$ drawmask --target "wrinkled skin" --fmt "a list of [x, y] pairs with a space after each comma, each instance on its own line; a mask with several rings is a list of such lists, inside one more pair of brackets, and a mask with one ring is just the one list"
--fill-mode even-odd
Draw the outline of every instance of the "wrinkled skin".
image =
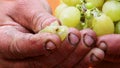
[[[95, 68], [120, 68], [120, 35], [118, 34], [108, 34], [110, 35], [106, 35], [98, 37], [97, 40], [98, 40], [96, 44], [98, 48], [102, 49], [105, 53], [105, 56], [103, 61], [97, 64], [94, 64], [96, 65], [92, 67]], [[80, 64], [79, 63], [76, 67], [76, 68], [80, 68]]]
[[[96, 38], [96, 36], [94, 32], [92, 30], [88, 29], [81, 31], [78, 30], [74, 28], [71, 28], [70, 27], [68, 36], [66, 37], [64, 41], [61, 41], [59, 37], [55, 34], [47, 33], [43, 33], [39, 32], [40, 30], [49, 25], [53, 22], [58, 20], [50, 14], [51, 12], [49, 6], [46, 1], [47, 0], [0, 0], [0, 45], [0, 68], [51, 68], [56, 67], [54, 68], [61, 67], [63, 68], [70, 67], [68, 68], [73, 67], [80, 63], [81, 67], [89, 67], [90, 63], [92, 65], [97, 65], [93, 62], [96, 61], [96, 63], [98, 63], [104, 58], [104, 54], [103, 50], [94, 47]], [[97, 54], [95, 53], [100, 52]]]
[[[68, 35], [64, 41], [61, 41], [59, 37], [55, 34], [47, 33], [40, 33], [39, 31], [45, 27], [49, 25], [56, 20], [59, 21], [49, 13], [51, 13], [49, 6], [45, 0], [0, 0], [0, 39], [1, 37], [0, 44], [0, 68], [54, 68], [52, 67], [58, 68], [56, 67], [65, 68], [70, 68], [74, 67], [81, 68], [87, 68], [90, 66], [94, 66], [98, 65], [102, 61], [104, 57], [104, 53], [105, 48], [104, 47], [100, 48], [98, 43], [97, 47], [94, 46], [96, 41], [96, 35], [92, 30], [88, 29], [87, 29], [80, 31], [74, 28], [70, 28], [69, 30], [69, 34]], [[106, 50], [105, 52], [110, 53], [109, 51], [115, 52], [110, 48], [112, 47], [108, 47], [108, 49], [111, 49], [107, 52]], [[113, 46], [114, 44], [110, 45]]]
[[104, 51], [106, 55], [104, 59], [105, 60], [100, 63], [101, 64], [96, 65], [98, 66], [94, 68], [120, 68], [120, 35], [118, 34], [111, 34], [109, 35], [105, 35], [98, 38], [97, 47], [103, 50], [104, 50]]

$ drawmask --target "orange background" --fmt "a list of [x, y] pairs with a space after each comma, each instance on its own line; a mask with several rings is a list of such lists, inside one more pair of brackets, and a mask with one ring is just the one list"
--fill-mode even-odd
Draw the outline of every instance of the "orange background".
[[53, 15], [54, 13], [54, 9], [55, 11], [56, 5], [57, 7], [60, 2], [60, 0], [47, 0], [50, 5], [52, 9]]

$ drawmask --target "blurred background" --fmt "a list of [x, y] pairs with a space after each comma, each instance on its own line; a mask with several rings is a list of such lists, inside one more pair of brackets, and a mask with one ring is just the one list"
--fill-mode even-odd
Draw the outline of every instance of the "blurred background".
[[47, 0], [50, 5], [52, 9], [53, 14], [54, 16], [54, 11], [56, 7], [56, 5], [57, 7], [60, 2], [60, 0]]

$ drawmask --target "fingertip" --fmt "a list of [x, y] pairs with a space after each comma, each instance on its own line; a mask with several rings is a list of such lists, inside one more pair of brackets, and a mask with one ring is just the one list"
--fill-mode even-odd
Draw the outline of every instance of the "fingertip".
[[105, 55], [103, 50], [102, 50], [98, 48], [96, 48], [92, 49], [92, 50], [88, 55], [89, 60], [89, 64], [90, 66], [94, 66], [99, 63], [103, 60]]
[[89, 29], [85, 29], [80, 31], [82, 40], [82, 44], [88, 47], [93, 48], [95, 46], [97, 38], [95, 32], [93, 30]]
[[84, 60], [79, 61], [75, 67], [78, 68], [82, 67], [83, 68], [94, 67], [104, 59], [104, 51], [102, 51], [102, 50], [98, 48], [95, 48], [91, 50], [83, 59]]
[[[34, 47], [31, 49], [35, 49], [33, 50], [39, 55], [44, 55], [48, 56], [49, 54], [53, 53], [59, 48], [61, 44], [61, 40], [60, 40], [59, 36], [55, 35], [57, 34], [45, 33], [38, 33], [34, 35], [30, 38], [29, 44], [30, 42], [31, 44], [30, 45]], [[35, 46], [33, 46], [33, 45], [34, 45]]]
[[74, 46], [77, 46], [79, 43], [81, 39], [81, 34], [80, 36], [79, 30], [78, 30], [74, 28], [70, 28], [69, 30], [68, 37], [67, 35], [69, 43]]

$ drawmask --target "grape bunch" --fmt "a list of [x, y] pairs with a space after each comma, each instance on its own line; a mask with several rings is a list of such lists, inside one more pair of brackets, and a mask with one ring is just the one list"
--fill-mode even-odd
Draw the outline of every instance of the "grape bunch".
[[68, 34], [68, 29], [71, 27], [78, 28], [76, 29], [80, 30], [84, 29], [89, 28], [95, 31], [98, 37], [99, 36], [108, 34], [112, 34], [115, 33], [120, 34], [120, 0], [60, 0], [60, 3], [55, 10], [55, 16], [60, 20], [62, 25], [59, 25], [57, 21], [54, 22], [50, 25], [41, 30], [40, 32], [48, 32], [56, 34], [59, 36], [60, 36], [61, 40], [64, 40]]
[[87, 28], [89, 28], [95, 31], [98, 37], [99, 36], [108, 34], [119, 33], [120, 33], [120, 26], [119, 28], [120, 24], [120, 0], [60, 0], [61, 3], [58, 5], [55, 11], [55, 16], [61, 21], [62, 25], [67, 26], [69, 29], [69, 27], [73, 27], [79, 29], [79, 30]]

